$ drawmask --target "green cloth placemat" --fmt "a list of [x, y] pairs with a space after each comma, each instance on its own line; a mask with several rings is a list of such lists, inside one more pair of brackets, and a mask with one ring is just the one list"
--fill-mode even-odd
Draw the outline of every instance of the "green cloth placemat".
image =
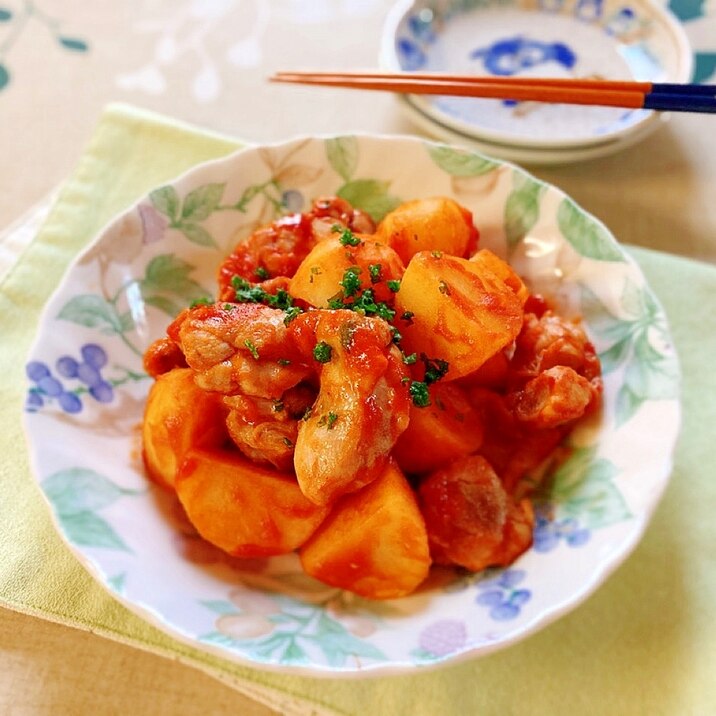
[[20, 421], [25, 391], [24, 366], [40, 312], [74, 256], [115, 215], [151, 189], [199, 162], [221, 156], [241, 145], [237, 141], [214, 135], [126, 106], [109, 106], [74, 174], [68, 179], [42, 230], [0, 286], [0, 605], [88, 630], [192, 664], [285, 713], [420, 714], [701, 714], [716, 713], [716, 445], [712, 429], [716, 403], [716, 268], [642, 249], [632, 251], [667, 311], [684, 373], [684, 420], [673, 477], [646, 535], [632, 556], [584, 605], [530, 638], [504, 651], [459, 665], [407, 676], [341, 680], [322, 680], [268, 673], [242, 667], [178, 643], [130, 613], [93, 581], [55, 533], [47, 509], [30, 473]]

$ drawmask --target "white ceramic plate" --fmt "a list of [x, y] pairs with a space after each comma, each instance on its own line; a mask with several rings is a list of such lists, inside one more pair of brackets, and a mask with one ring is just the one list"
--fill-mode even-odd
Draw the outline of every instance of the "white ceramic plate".
[[[146, 197], [111, 223], [72, 267], [47, 306], [27, 365], [28, 399], [25, 424], [34, 472], [62, 537], [96, 579], [127, 607], [183, 642], [254, 667], [323, 676], [393, 673], [482, 655], [515, 642], [573, 608], [597, 588], [636, 545], [667, 482], [679, 423], [678, 368], [663, 312], [638, 269], [605, 228], [560, 192], [516, 168], [479, 155], [413, 138], [346, 136], [298, 139], [285, 144], [252, 148], [198, 167]], [[449, 584], [435, 582], [408, 598], [378, 604], [320, 584], [304, 576], [295, 556], [243, 562], [226, 557], [197, 539], [167, 498], [146, 481], [141, 460], [138, 428], [150, 382], [142, 370], [141, 351], [164, 332], [172, 314], [195, 298], [213, 292], [216, 266], [240, 236], [285, 210], [300, 211], [318, 194], [338, 193], [379, 217], [402, 200], [433, 195], [450, 195], [473, 211], [483, 245], [508, 258], [533, 289], [551, 296], [566, 314], [581, 313], [603, 361], [606, 388], [604, 413], [572, 434], [572, 456], [555, 475], [552, 489], [539, 504], [534, 547], [509, 568], [462, 576]]]
[[[675, 17], [648, 0], [581, 0], [572, 3], [559, 0], [507, 0], [453, 1], [407, 0], [397, 5], [385, 23], [380, 64], [394, 70], [470, 73], [497, 76], [633, 79], [657, 82], [688, 82], [691, 76], [693, 57], [685, 34]], [[643, 138], [646, 128], [655, 129], [660, 115], [643, 110], [491, 100], [442, 96], [409, 95], [409, 103], [441, 125], [482, 142], [517, 148], [551, 150], [600, 145], [604, 150], [620, 148], [611, 142], [635, 133]]]

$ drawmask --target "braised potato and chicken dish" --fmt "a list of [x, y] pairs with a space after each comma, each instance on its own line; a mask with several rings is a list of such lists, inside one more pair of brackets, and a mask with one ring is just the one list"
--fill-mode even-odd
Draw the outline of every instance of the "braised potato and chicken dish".
[[297, 551], [305, 572], [322, 581], [374, 600], [410, 594], [425, 580], [432, 564], [453, 565], [475, 571], [510, 564], [531, 545], [534, 519], [525, 477], [546, 460], [581, 417], [599, 407], [602, 390], [599, 360], [580, 323], [560, 317], [541, 296], [533, 295], [507, 263], [479, 245], [470, 212], [452, 200], [439, 197], [404, 203], [377, 224], [339, 197], [318, 198], [308, 212], [287, 216], [259, 229], [235, 248], [218, 269], [219, 299], [185, 309], [145, 354], [145, 366], [154, 379], [143, 422], [144, 459], [150, 478], [175, 493], [201, 537], [236, 557], [262, 557]]

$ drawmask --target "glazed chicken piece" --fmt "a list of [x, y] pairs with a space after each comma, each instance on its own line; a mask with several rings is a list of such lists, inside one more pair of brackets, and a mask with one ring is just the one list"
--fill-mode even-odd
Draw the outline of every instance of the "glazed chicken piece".
[[491, 566], [502, 566], [510, 564], [532, 544], [533, 513], [529, 501], [515, 502], [507, 493], [497, 475], [485, 458], [476, 455], [460, 459], [429, 475], [419, 486], [418, 493], [422, 514], [425, 519], [432, 558], [436, 563], [461, 566], [472, 571], [479, 571]]
[[279, 277], [292, 277], [305, 257], [318, 242], [329, 236], [335, 236], [334, 226], [338, 225], [359, 233], [374, 233], [375, 225], [369, 215], [352, 207], [348, 202], [337, 197], [322, 197], [314, 201], [310, 211], [288, 215], [256, 230], [245, 240], [239, 242], [232, 252], [221, 265], [218, 273], [219, 301], [234, 301], [235, 291], [231, 280], [236, 276], [247, 281], [259, 284], [270, 293], [274, 292], [262, 282]]
[[407, 426], [409, 417], [409, 395], [404, 379], [408, 377], [401, 354], [393, 342], [393, 334], [388, 324], [380, 318], [363, 316], [348, 310], [317, 310], [305, 312], [290, 323], [289, 329], [306, 360], [319, 346], [324, 352], [317, 366], [319, 393], [310, 415], [300, 422], [294, 457], [294, 464], [299, 484], [305, 495], [316, 504], [326, 504], [342, 494], [353, 491], [369, 483], [380, 474], [397, 439]]

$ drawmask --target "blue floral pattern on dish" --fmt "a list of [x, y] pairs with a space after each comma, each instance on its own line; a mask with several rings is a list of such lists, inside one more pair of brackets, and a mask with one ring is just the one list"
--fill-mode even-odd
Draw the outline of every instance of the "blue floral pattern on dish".
[[496, 621], [507, 621], [518, 617], [522, 608], [530, 599], [532, 595], [530, 590], [516, 587], [525, 579], [526, 571], [519, 569], [506, 569], [494, 577], [483, 579], [476, 584], [480, 593], [475, 600], [478, 605], [489, 608], [489, 617]]
[[485, 70], [495, 76], [512, 76], [524, 70], [544, 64], [555, 62], [570, 70], [576, 64], [576, 53], [564, 43], [560, 42], [548, 43], [519, 36], [499, 39], [487, 47], [477, 48], [468, 53], [471, 60], [481, 59]]
[[581, 547], [589, 541], [591, 534], [589, 528], [583, 526], [577, 518], [571, 517], [556, 520], [551, 517], [549, 509], [543, 505], [536, 510], [535, 519], [533, 548], [537, 552], [543, 553], [548, 552], [557, 547], [562, 539], [570, 547]]
[[[47, 363], [34, 360], [27, 363], [26, 374], [31, 383], [27, 396], [25, 408], [27, 412], [35, 412], [56, 401], [63, 412], [75, 415], [83, 410], [82, 397], [89, 396], [99, 403], [111, 403], [115, 396], [115, 387], [130, 381], [142, 380], [146, 375], [125, 369], [123, 375], [107, 380], [102, 373], [108, 362], [106, 350], [96, 343], [89, 343], [82, 346], [78, 358], [68, 355], [63, 355], [56, 360], [54, 373]], [[74, 388], [67, 387], [62, 379], [78, 383]]]

